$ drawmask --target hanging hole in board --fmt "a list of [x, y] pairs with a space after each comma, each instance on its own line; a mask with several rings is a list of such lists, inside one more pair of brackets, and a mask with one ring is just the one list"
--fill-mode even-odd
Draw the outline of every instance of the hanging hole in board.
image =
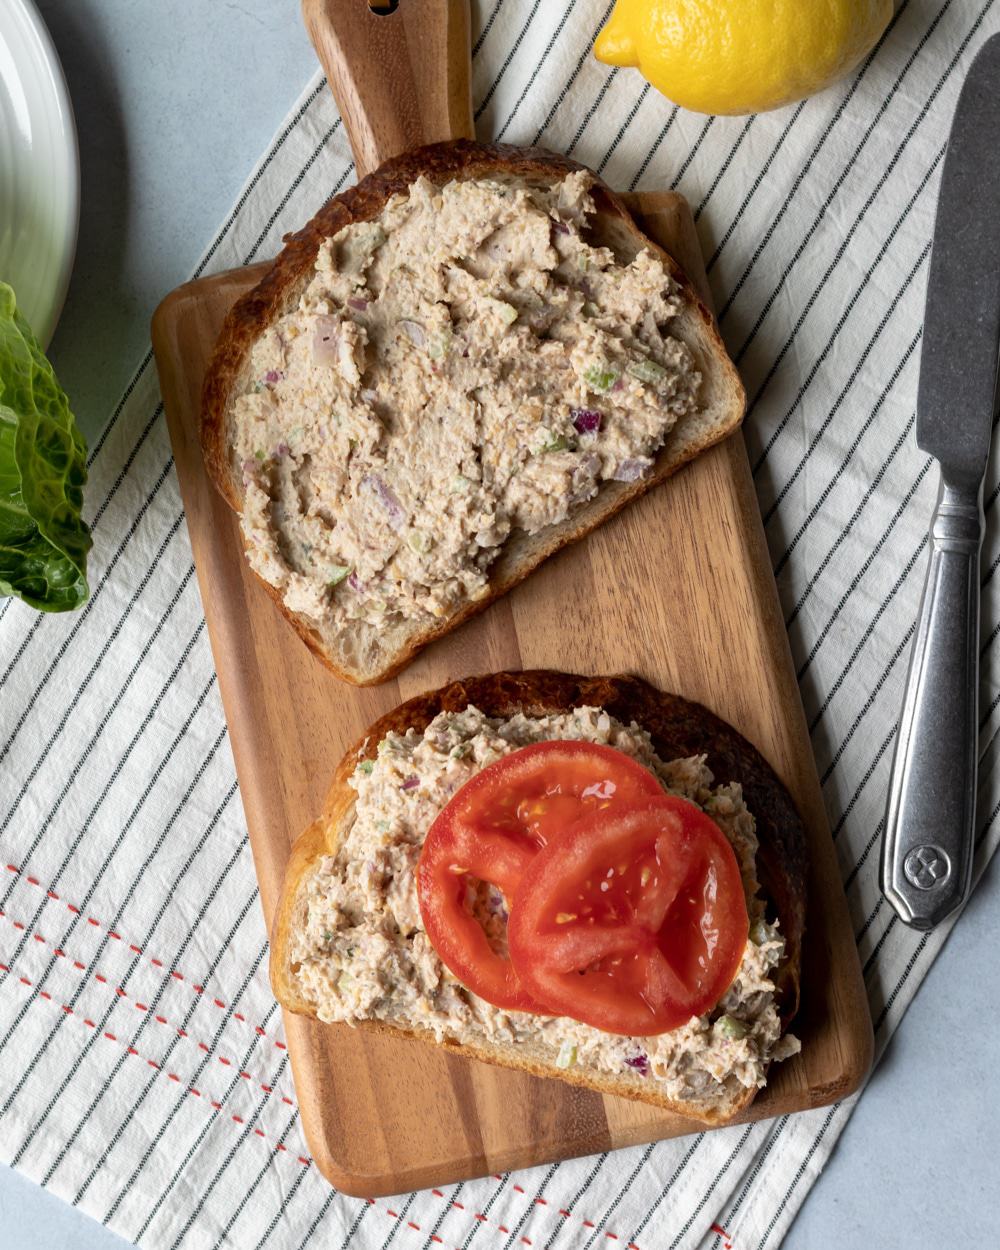
[[399, 0], [368, 0], [370, 11], [377, 16], [388, 16], [394, 13], [397, 9]]

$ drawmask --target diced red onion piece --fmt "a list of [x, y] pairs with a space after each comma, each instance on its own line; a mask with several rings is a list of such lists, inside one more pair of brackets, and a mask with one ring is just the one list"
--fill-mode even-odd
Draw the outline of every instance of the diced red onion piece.
[[245, 459], [242, 463], [242, 469], [245, 475], [251, 475], [256, 467], [256, 461], [252, 459]]
[[363, 479], [363, 483], [367, 484], [378, 496], [384, 508], [393, 527], [399, 529], [405, 520], [405, 513], [394, 493], [381, 477], [372, 474]]
[[571, 408], [570, 414], [574, 427], [580, 434], [596, 433], [600, 430], [603, 418], [603, 413], [597, 409]]
[[426, 334], [424, 328], [419, 323], [404, 318], [397, 323], [399, 327], [407, 336], [415, 346], [420, 347], [424, 346], [426, 339]]
[[357, 576], [356, 572], [352, 572], [347, 579], [347, 583], [351, 589], [358, 593], [362, 593], [364, 588]]
[[625, 389], [625, 380], [619, 377], [612, 387], [612, 392], [618, 393]]
[[265, 374], [263, 380], [266, 385], [273, 385], [283, 379], [284, 373], [277, 370], [268, 370]]
[[369, 305], [369, 301], [366, 299], [358, 297], [351, 297], [347, 302], [350, 308], [356, 311], [361, 312], [366, 311]]
[[337, 365], [339, 360], [340, 324], [336, 318], [325, 316], [317, 319], [312, 342], [312, 355], [314, 363], [322, 366], [333, 367]]
[[652, 468], [651, 464], [643, 460], [628, 458], [619, 464], [612, 476], [613, 480], [623, 482], [633, 482], [649, 475]]
[[625, 1060], [625, 1065], [634, 1070], [644, 1077], [649, 1076], [649, 1062], [648, 1055], [643, 1053]]
[[411, 791], [419, 787], [420, 783], [419, 777], [415, 775], [409, 775], [403, 782], [399, 788], [403, 791]]
[[570, 234], [570, 227], [560, 220], [556, 219], [553, 223], [552, 227], [554, 231], [559, 234]]
[[486, 902], [488, 911], [493, 915], [498, 916], [503, 920], [508, 919], [508, 913], [502, 892], [495, 886], [491, 884], [488, 889]]
[[284, 442], [280, 442], [275, 447], [273, 453], [274, 457], [278, 458], [282, 458], [290, 453], [290, 448], [288, 444]]

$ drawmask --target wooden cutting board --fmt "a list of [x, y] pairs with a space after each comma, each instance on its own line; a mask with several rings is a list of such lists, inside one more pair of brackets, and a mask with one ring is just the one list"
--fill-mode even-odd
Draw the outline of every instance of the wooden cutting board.
[[[756, 1119], [833, 1102], [857, 1089], [871, 1062], [871, 1024], [837, 863], [826, 819], [742, 436], [731, 437], [580, 543], [561, 553], [488, 611], [422, 654], [400, 677], [380, 687], [359, 689], [338, 682], [309, 654], [247, 569], [235, 518], [205, 476], [197, 432], [198, 399], [205, 365], [224, 313], [264, 270], [257, 266], [184, 285], [165, 299], [153, 318], [153, 341], [187, 519], [268, 925], [273, 914], [291, 841], [319, 812], [335, 763], [371, 721], [402, 700], [456, 678], [503, 669], [550, 667], [585, 673], [632, 673], [703, 703], [739, 728], [767, 757], [791, 791], [805, 819], [811, 842], [810, 908], [804, 958], [801, 1056], [777, 1067], [746, 1118]], [[285, 1026], [306, 1136], [321, 1171], [344, 1191], [371, 1197], [697, 1131], [697, 1125], [648, 1107], [456, 1058], [429, 1046], [382, 1038], [286, 1015]], [[681, 196], [651, 193], [628, 198], [647, 232], [674, 254], [706, 296], [704, 270], [690, 213]]]
[[[742, 436], [734, 435], [584, 540], [550, 560], [516, 590], [424, 653], [397, 680], [362, 690], [338, 682], [310, 655], [248, 571], [235, 518], [205, 476], [197, 432], [201, 380], [219, 327], [231, 303], [261, 277], [264, 265], [188, 283], [166, 298], [153, 317], [152, 337], [188, 525], [268, 926], [278, 897], [290, 844], [320, 810], [336, 762], [372, 721], [402, 700], [460, 677], [505, 669], [548, 667], [584, 673], [631, 673], [704, 704], [739, 728], [772, 763], [798, 803], [810, 836], [811, 867], [799, 1057], [778, 1067], [745, 1118], [756, 1119], [830, 1103], [856, 1090], [871, 1064], [873, 1031]], [[653, 1108], [457, 1058], [437, 1048], [285, 1016], [289, 1050], [306, 1136], [321, 1172], [346, 1193], [377, 1196], [698, 1131], [699, 1125]], [[466, 0], [403, 0], [393, 17], [371, 17], [362, 0], [306, 0], [306, 21], [339, 101], [361, 171], [412, 143], [472, 132], [468, 93], [468, 17]], [[647, 232], [675, 255], [707, 300], [709, 291], [688, 205], [676, 194], [626, 196]]]

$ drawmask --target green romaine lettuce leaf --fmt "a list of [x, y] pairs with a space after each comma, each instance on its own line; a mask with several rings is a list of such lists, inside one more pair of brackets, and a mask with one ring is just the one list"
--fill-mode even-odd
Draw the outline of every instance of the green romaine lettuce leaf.
[[0, 281], [0, 596], [16, 595], [31, 606], [44, 611], [64, 611], [78, 607], [87, 599], [86, 560], [92, 541], [81, 514], [86, 473], [86, 445], [51, 366], [22, 315], [18, 312], [12, 287]]

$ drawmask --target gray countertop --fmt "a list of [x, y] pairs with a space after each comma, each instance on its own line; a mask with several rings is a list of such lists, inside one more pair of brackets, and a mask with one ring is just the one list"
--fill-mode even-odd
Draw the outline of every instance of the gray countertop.
[[[163, 294], [188, 277], [261, 152], [316, 67], [293, 0], [202, 4], [173, 0], [141, 5], [129, 0], [43, 0], [39, 2], [63, 59], [76, 110], [82, 161], [82, 215], [78, 257], [65, 311], [51, 353], [89, 439], [98, 433], [148, 345], [149, 316]], [[1000, 1199], [995, 1089], [1000, 1068], [1000, 1030], [996, 1026], [1000, 921], [986, 890], [980, 890], [927, 978], [784, 1245], [790, 1250], [936, 1249], [946, 1245], [997, 1243], [991, 1216]], [[77, 1250], [112, 1250], [127, 1244], [21, 1176], [0, 1167], [0, 1226], [4, 1250], [40, 1250], [71, 1245]]]

